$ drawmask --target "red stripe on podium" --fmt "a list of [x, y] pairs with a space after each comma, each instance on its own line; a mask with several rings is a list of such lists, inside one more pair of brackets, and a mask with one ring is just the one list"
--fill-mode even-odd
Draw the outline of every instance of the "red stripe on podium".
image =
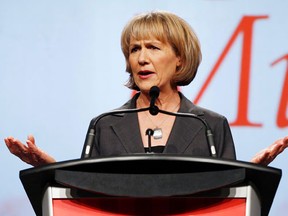
[[164, 198], [97, 198], [65, 199], [53, 199], [53, 210], [54, 216], [62, 216], [66, 215], [71, 216], [77, 216], [81, 215], [90, 216], [100, 215], [102, 216], [119, 215], [117, 216], [126, 215], [175, 215], [180, 216], [184, 215], [219, 216], [245, 216], [246, 204], [246, 199], [240, 198], [207, 198], [175, 197]]

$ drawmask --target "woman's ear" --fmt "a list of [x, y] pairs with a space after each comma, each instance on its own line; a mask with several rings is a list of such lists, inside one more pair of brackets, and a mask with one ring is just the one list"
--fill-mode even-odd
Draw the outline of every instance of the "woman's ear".
[[182, 62], [180, 57], [181, 56], [177, 57], [176, 67], [176, 71], [179, 71], [180, 66], [181, 68]]
[[179, 57], [178, 55], [176, 65], [178, 69], [179, 65], [180, 67], [182, 63], [180, 55]]

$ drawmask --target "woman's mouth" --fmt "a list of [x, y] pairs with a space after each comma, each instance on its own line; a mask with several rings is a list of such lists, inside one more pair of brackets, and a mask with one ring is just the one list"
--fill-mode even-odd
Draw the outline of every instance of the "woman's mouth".
[[138, 71], [138, 76], [142, 79], [146, 79], [150, 77], [155, 73], [151, 71], [140, 71], [139, 73]]

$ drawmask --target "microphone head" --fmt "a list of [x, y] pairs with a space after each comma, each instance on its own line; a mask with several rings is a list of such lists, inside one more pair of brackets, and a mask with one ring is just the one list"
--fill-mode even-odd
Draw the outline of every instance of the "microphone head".
[[158, 98], [159, 94], [160, 94], [160, 90], [158, 86], [153, 86], [150, 88], [149, 95], [151, 98], [156, 98], [154, 99]]
[[149, 92], [149, 95], [151, 99], [150, 103], [150, 107], [149, 111], [151, 115], [157, 115], [159, 111], [159, 109], [155, 104], [155, 102], [159, 95], [160, 91], [159, 87], [155, 86], [152, 86]]

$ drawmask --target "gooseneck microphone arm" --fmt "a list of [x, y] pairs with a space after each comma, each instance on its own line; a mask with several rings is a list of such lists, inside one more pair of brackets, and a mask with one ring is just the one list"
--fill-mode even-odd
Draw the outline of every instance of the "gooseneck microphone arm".
[[93, 142], [95, 137], [96, 127], [97, 124], [103, 117], [111, 115], [127, 113], [133, 113], [146, 111], [150, 109], [150, 107], [145, 107], [147, 108], [143, 108], [125, 109], [115, 110], [108, 112], [102, 114], [97, 117], [94, 121], [92, 125], [89, 129], [83, 148], [81, 158], [89, 158], [91, 155], [91, 150]]
[[207, 122], [202, 118], [195, 114], [191, 113], [187, 113], [171, 112], [159, 109], [158, 108], [158, 112], [161, 113], [168, 115], [181, 117], [185, 117], [194, 118], [200, 120], [204, 125], [206, 129], [206, 136], [210, 151], [211, 156], [213, 157], [217, 157], [217, 154], [214, 142], [212, 130], [210, 128]]

